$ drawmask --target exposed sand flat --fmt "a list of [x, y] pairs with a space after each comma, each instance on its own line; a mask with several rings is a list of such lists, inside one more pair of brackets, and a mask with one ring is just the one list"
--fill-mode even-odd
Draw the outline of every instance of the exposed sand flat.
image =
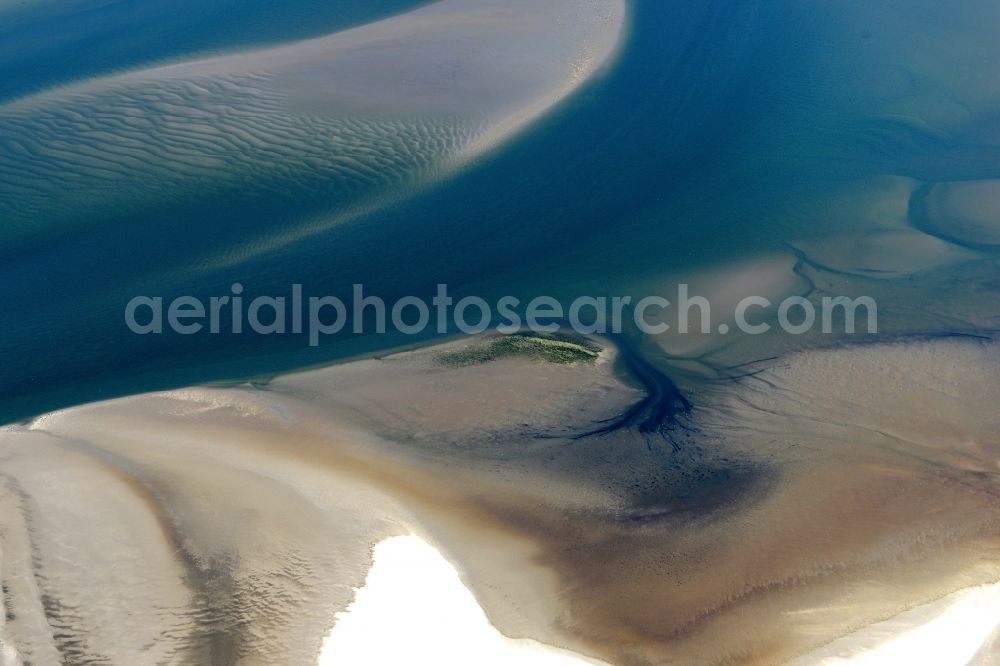
[[[622, 33], [626, 10], [622, 0], [556, 0], [546, 1], [443, 0], [415, 11], [331, 35], [285, 46], [157, 67], [71, 85], [0, 105], [0, 178], [5, 184], [0, 211], [16, 241], [28, 244], [57, 228], [146, 211], [181, 200], [235, 196], [242, 200], [293, 197], [309, 211], [311, 228], [320, 227], [439, 176], [491, 146], [549, 108], [587, 78], [610, 57]], [[288, 225], [275, 231], [274, 243], [304, 230]]]
[[[28, 601], [7, 606], [14, 616], [7, 631], [15, 647], [24, 648], [24, 656], [32, 663], [85, 662], [106, 652], [94, 646], [113, 647], [118, 655], [146, 654], [151, 662], [176, 659], [176, 646], [186, 638], [189, 624], [186, 614], [196, 601], [185, 583], [186, 570], [174, 557], [174, 534], [163, 528], [161, 516], [151, 498], [119, 469], [94, 460], [60, 438], [40, 433], [25, 433], [25, 453], [3, 451], [4, 502], [14, 504], [23, 517], [22, 532], [3, 539], [15, 546], [3, 556], [4, 583], [14, 598]], [[87, 635], [86, 641], [32, 640], [39, 635], [24, 630], [52, 632], [53, 637], [78, 633]], [[122, 595], [145, 597], [145, 603], [121, 614]], [[95, 510], [112, 511], [115, 521], [100, 521]], [[47, 590], [62, 590], [58, 598], [46, 594]], [[35, 571], [34, 580], [23, 573]]]
[[[517, 357], [460, 368], [440, 364], [441, 353], [468, 341], [291, 375], [255, 387], [197, 388], [127, 398], [58, 412], [0, 434], [8, 490], [3, 497], [3, 574], [11, 616], [5, 638], [28, 656], [75, 649], [129, 660], [142, 653], [142, 632], [114, 618], [152, 613], [148, 598], [127, 592], [134, 584], [160, 592], [169, 611], [147, 627], [170, 638], [156, 646], [196, 663], [208, 654], [248, 664], [314, 660], [337, 612], [345, 610], [365, 578], [371, 545], [391, 535], [419, 533], [454, 563], [498, 630], [615, 663], [774, 663], [819, 649], [826, 643], [961, 589], [1000, 581], [1000, 498], [996, 492], [998, 355], [994, 344], [966, 340], [940, 340], [804, 352], [788, 356], [753, 377], [716, 384], [689, 396], [696, 406], [673, 443], [627, 430], [579, 440], [567, 439], [634, 403], [638, 393], [612, 374], [612, 348], [597, 361], [558, 365]], [[106, 474], [99, 492], [83, 501], [36, 481], [31, 469], [48, 469], [55, 461], [75, 479]], [[83, 540], [95, 520], [115, 538]], [[127, 564], [134, 556], [157, 564], [132, 575]], [[53, 618], [64, 618], [58, 634], [45, 633]], [[84, 558], [100, 571], [73, 565]]]
[[[405, 510], [386, 508], [382, 496], [330, 473], [315, 479], [307, 467], [290, 468], [275, 458], [234, 455], [223, 442], [205, 451], [205, 432], [188, 445], [181, 432], [148, 431], [150, 447], [139, 432], [122, 429], [119, 442], [132, 442], [132, 456], [116, 456], [113, 445], [98, 449], [79, 439], [66, 443], [61, 436], [38, 432], [3, 433], [5, 493], [21, 501], [5, 508], [3, 578], [8, 616], [5, 636], [27, 663], [104, 661], [110, 663], [309, 663], [335, 610], [351, 600], [352, 585], [363, 579], [368, 556], [367, 541], [395, 533], [384, 517], [405, 515]], [[19, 520], [24, 536], [10, 533]], [[299, 488], [311, 489], [315, 497], [304, 498]], [[336, 528], [330, 521], [335, 514], [341, 517]]]
[[[2, 636], [28, 661], [107, 658], [118, 664], [154, 658], [150, 644], [173, 663], [307, 663], [316, 656], [338, 610], [344, 610], [363, 581], [373, 542], [424, 527], [410, 509], [415, 506], [438, 507], [437, 529], [465, 533], [464, 517], [446, 506], [459, 497], [436, 479], [443, 457], [453, 457], [460, 485], [501, 493], [507, 484], [451, 452], [458, 444], [437, 430], [465, 410], [480, 414], [490, 430], [478, 445], [481, 455], [502, 422], [550, 428], [578, 421], [590, 425], [573, 396], [608, 400], [599, 417], [634, 401], [636, 393], [604, 373], [593, 377], [581, 367], [566, 366], [554, 373], [529, 361], [512, 360], [477, 375], [436, 365], [438, 350], [361, 363], [275, 380], [267, 390], [198, 388], [131, 398], [47, 415], [27, 427], [6, 427], [0, 434], [4, 484], [2, 508], [4, 598], [11, 616]], [[427, 400], [393, 416], [394, 390], [413, 395], [412, 382], [429, 380], [428, 375], [454, 375], [471, 403], [446, 405], [445, 392], [424, 390]], [[524, 598], [548, 584], [545, 572], [532, 573], [517, 538], [503, 537], [506, 547], [493, 561], [514, 556], [519, 565], [501, 594]], [[389, 432], [425, 409], [426, 438], [418, 432], [401, 446], [350, 424], [379, 422]], [[513, 393], [520, 382], [537, 380], [533, 404], [492, 400], [494, 389]], [[553, 616], [540, 606], [538, 615], [522, 614], [537, 622]], [[558, 479], [549, 489], [534, 494], [560, 496]], [[562, 495], [578, 492], [577, 484], [566, 481]], [[370, 377], [369, 392], [350, 383]], [[380, 490], [394, 487], [405, 505]], [[473, 432], [461, 418], [449, 425]], [[507, 475], [525, 474], [508, 465]], [[601, 501], [591, 492], [586, 501]]]
[[824, 666], [875, 666], [904, 663], [914, 666], [962, 666], [995, 663], [1000, 654], [989, 642], [1000, 622], [1000, 583], [965, 589], [928, 604], [905, 612], [888, 620], [872, 625], [793, 662], [791, 666], [803, 666], [820, 663]]

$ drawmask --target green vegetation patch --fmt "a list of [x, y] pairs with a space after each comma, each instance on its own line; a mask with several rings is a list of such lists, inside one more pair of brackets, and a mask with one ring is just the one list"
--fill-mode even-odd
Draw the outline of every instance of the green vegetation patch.
[[487, 363], [505, 357], [520, 356], [543, 362], [567, 364], [583, 361], [590, 362], [597, 358], [601, 348], [590, 341], [555, 335], [549, 336], [516, 334], [494, 338], [487, 344], [440, 354], [436, 359], [439, 364], [451, 367], [463, 367]]

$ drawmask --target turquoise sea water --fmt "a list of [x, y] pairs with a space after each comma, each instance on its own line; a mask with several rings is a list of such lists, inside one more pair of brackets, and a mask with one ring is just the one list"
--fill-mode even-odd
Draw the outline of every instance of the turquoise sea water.
[[[282, 371], [420, 341], [406, 336], [343, 334], [310, 349], [304, 336], [135, 336], [124, 326], [124, 305], [136, 294], [217, 296], [239, 281], [249, 294], [284, 295], [292, 283], [302, 283], [309, 294], [346, 296], [355, 282], [388, 300], [407, 295], [431, 296], [437, 283], [448, 283], [457, 296], [647, 294], [658, 276], [726, 262], [865, 227], [858, 204], [866, 183], [891, 176], [919, 184], [1000, 178], [1000, 86], [990, 88], [988, 75], [974, 76], [1000, 48], [990, 33], [1000, 15], [991, 3], [867, 2], [825, 3], [635, 0], [620, 53], [598, 77], [511, 139], [454, 173], [354, 217], [286, 242], [287, 233], [325, 216], [333, 218], [345, 184], [324, 179], [303, 183], [296, 174], [277, 168], [219, 186], [194, 181], [185, 196], [144, 202], [138, 209], [98, 191], [100, 204], [53, 216], [0, 221], [0, 288], [2, 295], [0, 422], [11, 421], [69, 404], [154, 389]], [[0, 5], [0, 100], [15, 100], [34, 90], [158, 62], [320, 35], [416, 6], [416, 2], [317, 3], [302, 0], [272, 10], [270, 3], [105, 3]], [[980, 318], [957, 320], [942, 303], [963, 297], [968, 275], [944, 272], [898, 284], [885, 293], [893, 331], [926, 335], [989, 329], [997, 314], [995, 292], [985, 294]], [[0, 150], [16, 156], [27, 122], [0, 105]], [[985, 285], [996, 265], [987, 263], [974, 270]], [[0, 183], [0, 201], [14, 195]]]

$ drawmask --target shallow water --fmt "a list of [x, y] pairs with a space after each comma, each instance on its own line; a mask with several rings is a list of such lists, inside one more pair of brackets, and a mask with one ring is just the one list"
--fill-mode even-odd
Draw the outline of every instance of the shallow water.
[[[93, 397], [292, 368], [406, 343], [390, 336], [332, 339], [319, 350], [308, 349], [304, 337], [216, 336], [137, 338], [123, 326], [123, 305], [136, 293], [222, 295], [238, 280], [253, 294], [284, 294], [297, 281], [316, 294], [344, 294], [355, 281], [388, 299], [407, 294], [430, 295], [437, 282], [447, 282], [456, 293], [575, 296], [584, 293], [656, 293], [664, 276], [683, 277], [692, 266], [713, 266], [803, 241], [873, 228], [872, 210], [908, 193], [879, 192], [879, 180], [891, 175], [912, 178], [914, 192], [922, 183], [999, 177], [995, 127], [988, 118], [995, 81], [986, 75], [969, 77], [957, 91], [945, 86], [953, 72], [981, 71], [962, 58], [970, 50], [983, 59], [996, 48], [986, 35], [994, 7], [982, 2], [951, 9], [901, 9], [890, 4], [848, 3], [834, 11], [749, 3], [702, 3], [696, 8], [660, 2], [635, 2], [620, 54], [600, 77], [514, 139], [443, 179], [411, 187], [403, 198], [368, 207], [345, 222], [332, 205], [340, 194], [285, 179], [273, 168], [240, 182], [212, 177], [192, 181], [183, 195], [136, 204], [93, 191], [94, 207], [64, 191], [44, 194], [55, 208], [8, 226], [2, 236], [5, 319], [20, 323], [2, 328], [4, 421]], [[9, 105], [0, 109], [8, 150], [35, 131], [16, 123]], [[20, 206], [16, 190], [5, 189], [3, 204]], [[917, 44], [908, 36], [919, 26], [931, 41]], [[939, 62], [927, 62], [929, 44], [944, 54]], [[967, 51], [949, 49], [960, 31]], [[54, 135], [72, 141], [72, 126]], [[943, 319], [933, 327], [947, 330], [953, 323]], [[27, 77], [38, 63], [19, 70]]]

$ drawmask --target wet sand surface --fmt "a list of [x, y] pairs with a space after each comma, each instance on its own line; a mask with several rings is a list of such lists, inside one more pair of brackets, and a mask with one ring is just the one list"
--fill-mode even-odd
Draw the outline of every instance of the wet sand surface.
[[971, 339], [918, 341], [801, 352], [750, 377], [707, 385], [664, 433], [643, 433], [635, 426], [577, 439], [595, 424], [625, 412], [644, 396], [640, 383], [622, 371], [613, 341], [597, 339], [604, 349], [596, 360], [563, 365], [517, 356], [459, 368], [441, 361], [469, 340], [230, 387], [204, 387], [127, 398], [58, 412], [2, 432], [5, 638], [33, 662], [57, 655], [68, 663], [122, 662], [155, 648], [170, 663], [311, 663], [331, 625], [364, 580], [373, 544], [388, 536], [413, 532], [424, 536], [455, 564], [496, 627], [510, 637], [527, 637], [620, 664], [682, 663], [778, 663], [955, 591], [1000, 580], [1000, 497], [997, 492], [996, 346]]

